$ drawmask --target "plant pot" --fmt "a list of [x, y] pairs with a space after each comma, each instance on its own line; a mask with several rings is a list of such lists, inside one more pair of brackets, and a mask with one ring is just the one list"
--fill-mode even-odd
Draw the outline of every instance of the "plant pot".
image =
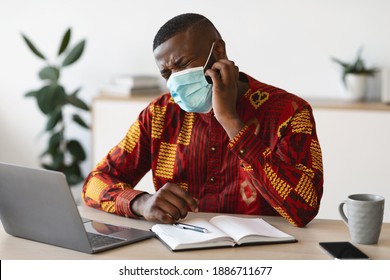
[[345, 78], [346, 94], [346, 95], [349, 100], [358, 101], [364, 99], [366, 95], [368, 77], [364, 74], [347, 74]]

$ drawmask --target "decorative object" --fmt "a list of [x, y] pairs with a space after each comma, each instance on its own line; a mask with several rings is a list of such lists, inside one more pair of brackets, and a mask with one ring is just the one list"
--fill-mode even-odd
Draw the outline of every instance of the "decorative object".
[[[40, 52], [26, 35], [22, 34], [24, 41], [32, 52], [39, 58], [45, 62], [45, 66], [40, 70], [38, 74], [44, 85], [39, 89], [28, 92], [25, 97], [35, 97], [40, 111], [47, 117], [47, 121], [44, 133], [48, 134], [48, 139], [47, 148], [40, 156], [41, 162], [41, 166], [46, 169], [59, 171], [64, 173], [68, 181], [69, 185], [76, 185], [84, 180], [80, 165], [86, 158], [86, 154], [84, 149], [78, 140], [74, 139], [69, 139], [66, 133], [66, 129], [71, 123], [75, 123], [86, 129], [90, 128], [77, 112], [80, 110], [89, 111], [89, 107], [78, 95], [80, 87], [69, 94], [60, 82], [61, 72], [64, 68], [69, 66], [76, 62], [81, 56], [84, 50], [86, 41], [82, 40], [70, 49], [68, 48], [72, 33], [70, 27], [64, 34], [60, 44], [56, 59], [56, 63], [52, 63]], [[66, 118], [70, 107], [77, 110], [72, 113], [71, 118]]]
[[367, 68], [361, 56], [362, 49], [359, 49], [355, 61], [351, 63], [345, 62], [333, 57], [332, 60], [338, 64], [342, 67], [342, 80], [346, 90], [351, 100], [361, 100], [365, 97], [367, 88], [367, 83], [368, 77], [373, 75], [378, 72], [378, 68]]

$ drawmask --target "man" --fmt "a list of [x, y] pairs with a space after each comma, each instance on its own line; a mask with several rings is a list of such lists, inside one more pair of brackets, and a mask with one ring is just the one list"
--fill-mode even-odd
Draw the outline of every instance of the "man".
[[[109, 212], [133, 218], [143, 217], [147, 220], [164, 223], [173, 223], [186, 216], [189, 211], [219, 212], [264, 215], [281, 215], [294, 225], [303, 226], [312, 220], [318, 212], [322, 194], [323, 176], [321, 151], [317, 136], [311, 108], [304, 100], [281, 89], [262, 83], [239, 71], [237, 66], [227, 57], [225, 44], [216, 28], [207, 18], [197, 14], [184, 14], [175, 17], [162, 26], [156, 35], [153, 44], [154, 57], [161, 74], [166, 80], [170, 92], [156, 99], [143, 111], [132, 125], [124, 139], [95, 167], [86, 180], [83, 190], [83, 199], [87, 205]], [[133, 189], [136, 184], [151, 168], [153, 172], [153, 183], [157, 193], [151, 194]]]

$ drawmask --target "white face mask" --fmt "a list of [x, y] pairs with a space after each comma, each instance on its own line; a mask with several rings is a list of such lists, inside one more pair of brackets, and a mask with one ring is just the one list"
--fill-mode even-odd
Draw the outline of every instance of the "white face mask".
[[212, 106], [212, 84], [208, 83], [204, 74], [205, 67], [208, 63], [212, 53], [214, 45], [213, 43], [205, 65], [198, 67], [188, 69], [174, 73], [170, 76], [167, 82], [167, 86], [176, 104], [178, 104], [185, 112], [206, 113], [211, 112]]

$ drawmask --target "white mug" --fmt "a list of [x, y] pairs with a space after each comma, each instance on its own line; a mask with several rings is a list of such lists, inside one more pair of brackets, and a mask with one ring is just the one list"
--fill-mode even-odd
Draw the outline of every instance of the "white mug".
[[[374, 244], [378, 243], [382, 225], [384, 212], [384, 197], [372, 194], [355, 194], [348, 196], [348, 199], [340, 203], [339, 212], [343, 220], [347, 225], [349, 229], [351, 240], [353, 243], [366, 244]], [[344, 205], [346, 205], [347, 211], [346, 215], [344, 211]]]

